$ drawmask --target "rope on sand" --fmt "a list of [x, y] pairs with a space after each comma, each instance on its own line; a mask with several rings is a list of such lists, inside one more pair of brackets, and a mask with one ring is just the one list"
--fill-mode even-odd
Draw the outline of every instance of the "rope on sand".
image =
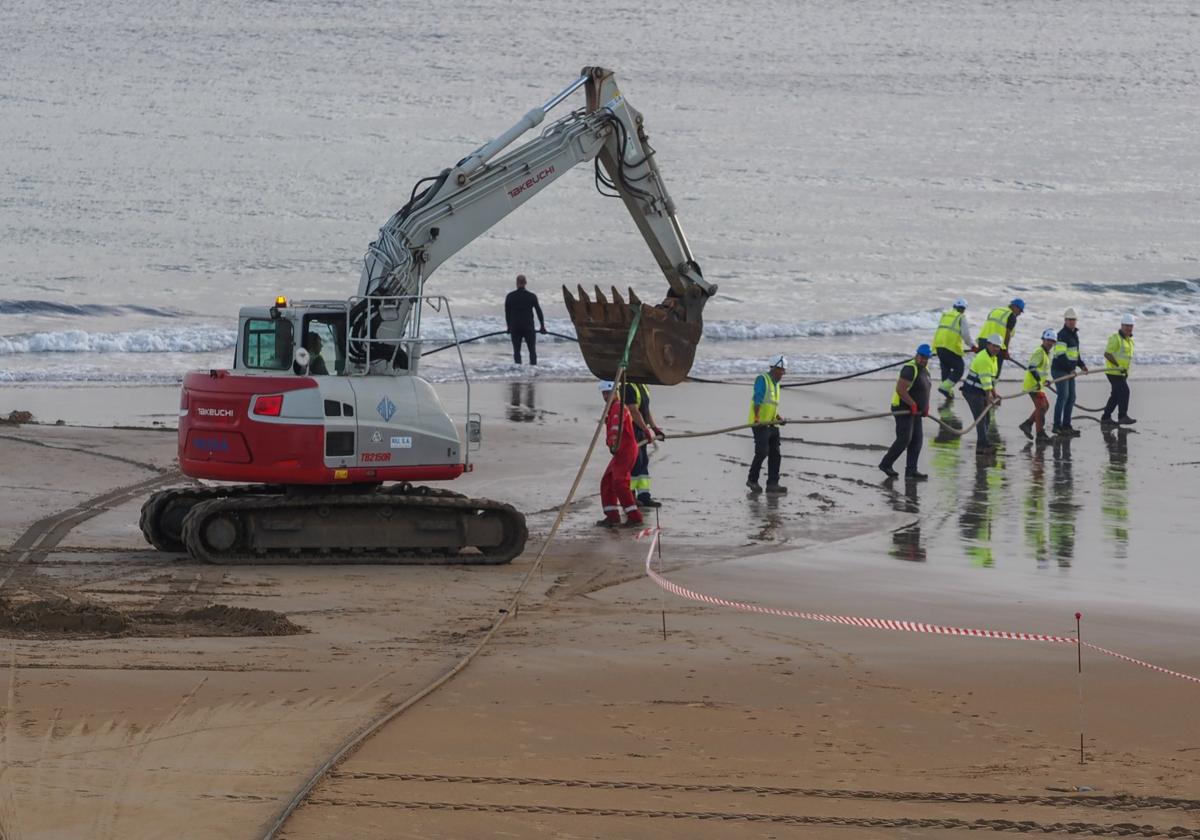
[[[591, 440], [577, 471], [574, 481], [540, 550], [511, 597], [506, 608], [499, 610], [499, 615], [476, 645], [447, 671], [401, 702], [386, 709], [351, 736], [311, 773], [295, 794], [286, 803], [262, 835], [263, 840], [274, 840], [286, 822], [323, 779], [378, 731], [451, 680], [469, 665], [509, 618], [517, 613], [522, 596], [534, 573], [538, 571], [579, 487], [604, 425], [610, 408], [620, 389], [614, 388], [610, 393], [604, 409], [594, 429]], [[615, 381], [621, 381], [627, 364], [633, 339], [640, 323], [641, 309], [639, 305], [634, 311], [634, 316], [627, 338], [623, 357], [616, 373]]]

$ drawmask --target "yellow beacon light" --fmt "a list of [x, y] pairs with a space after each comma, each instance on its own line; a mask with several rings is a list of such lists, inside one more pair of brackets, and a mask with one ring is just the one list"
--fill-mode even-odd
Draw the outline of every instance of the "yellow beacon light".
[[287, 297], [280, 295], [275, 298], [275, 306], [286, 307], [287, 305]]

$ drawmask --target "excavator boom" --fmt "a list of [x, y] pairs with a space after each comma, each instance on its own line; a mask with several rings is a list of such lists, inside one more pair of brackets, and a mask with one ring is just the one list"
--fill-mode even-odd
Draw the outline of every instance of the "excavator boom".
[[[405, 311], [383, 322], [371, 308], [371, 297], [420, 295], [425, 280], [444, 261], [579, 163], [597, 161], [597, 186], [604, 185], [624, 202], [669, 285], [662, 304], [644, 307], [625, 374], [632, 380], [655, 384], [676, 384], [688, 375], [702, 331], [702, 310], [717, 286], [706, 282], [682, 231], [645, 134], [642, 117], [623, 97], [610, 70], [586, 66], [577, 80], [541, 106], [530, 111], [511, 128], [437, 176], [417, 185], [410, 200], [385, 224], [366, 255], [358, 292], [364, 303], [351, 324], [354, 337], [387, 338], [386, 331], [401, 332], [410, 313]], [[621, 360], [635, 307], [642, 306], [631, 288], [626, 302], [614, 288], [611, 300], [598, 291], [592, 299], [580, 287], [576, 298], [564, 286], [564, 301], [576, 328], [583, 357], [594, 375], [613, 379]], [[581, 87], [585, 88], [587, 105], [548, 125], [539, 136], [501, 156], [502, 152], [526, 132], [540, 125], [548, 112]]]

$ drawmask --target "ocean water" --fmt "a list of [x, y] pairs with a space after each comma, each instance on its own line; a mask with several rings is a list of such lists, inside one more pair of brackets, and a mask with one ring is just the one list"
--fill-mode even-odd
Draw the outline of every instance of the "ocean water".
[[[823, 3], [784, 0], [583, 6], [534, 0], [422, 4], [406, 2], [84, 3], [5, 0], [0, 18], [0, 382], [173, 382], [187, 369], [229, 365], [238, 307], [288, 297], [329, 298], [354, 294], [364, 248], [419, 179], [450, 165], [568, 84], [587, 63], [612, 67], [645, 123], [693, 250], [719, 294], [710, 304], [696, 374], [748, 374], [781, 350], [799, 373], [850, 372], [903, 356], [930, 336], [939, 312], [962, 295], [976, 332], [989, 309], [1019, 295], [1027, 301], [1014, 355], [1025, 356], [1068, 305], [1079, 310], [1085, 355], [1096, 357], [1124, 311], [1137, 314], [1139, 376], [1200, 376], [1200, 55], [1200, 9], [1191, 0]], [[666, 286], [621, 203], [595, 194], [590, 167], [581, 166], [466, 248], [434, 274], [426, 289], [450, 298], [460, 337], [497, 330], [514, 274], [526, 273], [556, 332], [571, 333], [558, 286], [633, 286], [644, 300], [656, 300]], [[517, 373], [502, 338], [464, 348], [472, 378], [506, 378]], [[541, 376], [586, 376], [574, 344], [557, 339], [541, 349]], [[429, 356], [426, 373], [439, 380], [459, 376], [456, 353]], [[450, 335], [448, 323], [432, 322], [428, 337], [438, 344]]]

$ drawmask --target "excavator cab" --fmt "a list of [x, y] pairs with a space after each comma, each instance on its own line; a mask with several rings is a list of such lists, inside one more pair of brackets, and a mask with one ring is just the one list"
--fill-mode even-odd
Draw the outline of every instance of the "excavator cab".
[[[592, 299], [581, 286], [577, 286], [578, 297], [574, 297], [564, 285], [563, 290], [565, 304], [576, 330], [581, 352], [590, 371], [600, 379], [616, 379], [628, 342], [629, 350], [624, 376], [629, 381], [647, 384], [673, 385], [685, 380], [693, 363], [697, 345], [702, 335], [702, 322], [697, 312], [694, 320], [687, 320], [687, 309], [679, 298], [670, 296], [661, 304], [655, 306], [643, 305], [632, 289], [628, 289], [628, 302], [624, 301], [616, 287], [612, 287], [609, 300], [597, 285]], [[641, 314], [630, 343], [630, 331], [639, 310]]]

